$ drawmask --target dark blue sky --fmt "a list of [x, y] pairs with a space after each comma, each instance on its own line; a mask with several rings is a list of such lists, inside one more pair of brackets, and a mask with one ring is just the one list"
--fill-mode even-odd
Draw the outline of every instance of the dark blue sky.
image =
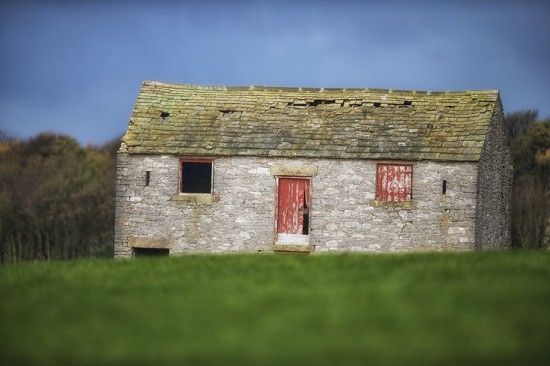
[[134, 103], [142, 81], [150, 80], [209, 85], [258, 85], [324, 87], [362, 87], [428, 90], [501, 89], [505, 112], [538, 108], [541, 118], [550, 118], [550, 1], [521, 0], [379, 1], [210, 1], [48, 0], [36, 1], [14, 0], [0, 2], [0, 128], [17, 137], [25, 138], [47, 130], [71, 135], [84, 144], [90, 142], [101, 144], [124, 133]]

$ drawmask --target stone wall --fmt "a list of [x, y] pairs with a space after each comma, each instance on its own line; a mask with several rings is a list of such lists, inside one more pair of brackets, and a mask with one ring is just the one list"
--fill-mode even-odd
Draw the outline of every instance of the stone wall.
[[[134, 155], [118, 152], [118, 169], [115, 241], [115, 257], [132, 256], [131, 245], [152, 248], [169, 246], [171, 254], [198, 252], [253, 252], [270, 250], [274, 242], [276, 178], [270, 173], [272, 165], [315, 166], [317, 175], [312, 177], [311, 218], [310, 244], [315, 245], [315, 252], [347, 251], [374, 252], [405, 251], [427, 249], [474, 249], [475, 234], [477, 163], [465, 163], [415, 162], [413, 174], [413, 204], [385, 206], [375, 202], [376, 161], [356, 160], [328, 160], [242, 157], [214, 159], [213, 200], [178, 200], [179, 158], [167, 155]], [[442, 195], [442, 179], [447, 181], [446, 195]], [[150, 171], [149, 186], [145, 186], [145, 171]]]
[[486, 137], [479, 163], [478, 183], [479, 187], [477, 199], [478, 203], [476, 215], [476, 247], [482, 249], [511, 248], [511, 209], [512, 201], [513, 169], [511, 152], [504, 127], [502, 105], [498, 99]]
[[[371, 204], [375, 197], [375, 183], [376, 161], [343, 161], [337, 160], [321, 163], [318, 180], [313, 182], [313, 221], [312, 226], [315, 230], [313, 236], [317, 251], [370, 251], [374, 252], [405, 251], [428, 249], [472, 249], [474, 245], [474, 232], [476, 163], [447, 163], [419, 162], [413, 166], [413, 207], [377, 207]], [[447, 195], [442, 195], [442, 179], [447, 181]]]

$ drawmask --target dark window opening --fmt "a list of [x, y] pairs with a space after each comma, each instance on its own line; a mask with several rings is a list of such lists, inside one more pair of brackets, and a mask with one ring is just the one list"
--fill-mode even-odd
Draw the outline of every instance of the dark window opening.
[[304, 194], [303, 211], [303, 230], [302, 234], [305, 235], [309, 235], [309, 209], [307, 205], [307, 199], [306, 194]]
[[146, 171], [145, 174], [145, 186], [149, 186], [150, 182], [150, 171]]
[[161, 112], [160, 117], [164, 119], [165, 118], [169, 117], [171, 115], [167, 112]]
[[446, 195], [447, 189], [447, 182], [448, 181], [444, 180], [442, 182], [442, 195]]
[[169, 254], [169, 249], [161, 248], [133, 248], [135, 258], [136, 257], [140, 257], [159, 256], [168, 256]]
[[381, 107], [381, 103], [377, 102], [372, 105], [376, 108], [380, 108]]
[[212, 187], [212, 162], [191, 162], [183, 161], [181, 164], [181, 193], [211, 193]]
[[405, 100], [403, 104], [406, 105], [412, 105], [412, 101]]

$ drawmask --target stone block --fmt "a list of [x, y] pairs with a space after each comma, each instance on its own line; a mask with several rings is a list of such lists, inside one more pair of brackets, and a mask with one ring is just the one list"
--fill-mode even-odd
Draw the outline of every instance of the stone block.
[[174, 242], [172, 239], [162, 238], [157, 238], [135, 237], [130, 237], [128, 240], [128, 247], [145, 248], [153, 248], [172, 249], [174, 246]]
[[271, 175], [276, 176], [287, 176], [306, 177], [310, 177], [317, 176], [318, 172], [318, 168], [313, 165], [305, 165], [277, 164], [273, 164], [270, 169]]

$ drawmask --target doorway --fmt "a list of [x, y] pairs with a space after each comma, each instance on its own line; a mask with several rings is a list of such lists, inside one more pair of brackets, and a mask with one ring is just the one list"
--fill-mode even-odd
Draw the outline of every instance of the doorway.
[[276, 221], [277, 231], [276, 244], [282, 244], [305, 245], [309, 243], [311, 207], [311, 195], [310, 190], [311, 186], [311, 182], [310, 178], [282, 178], [278, 178], [277, 195], [277, 216]]

